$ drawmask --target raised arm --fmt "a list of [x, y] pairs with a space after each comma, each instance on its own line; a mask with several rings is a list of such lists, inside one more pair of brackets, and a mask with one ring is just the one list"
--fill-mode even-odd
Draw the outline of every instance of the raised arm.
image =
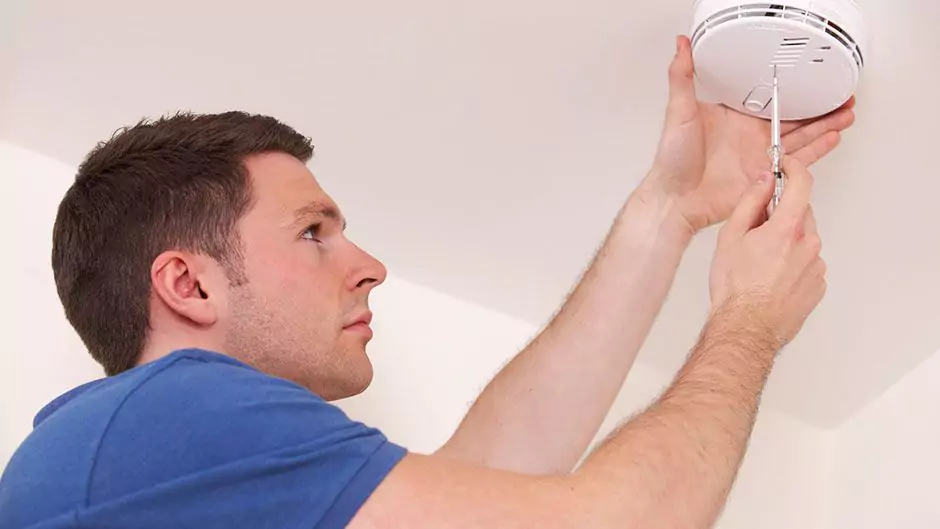
[[[769, 126], [766, 122], [713, 105], [698, 102], [694, 91], [692, 56], [688, 39], [681, 37], [669, 73], [670, 98], [660, 145], [651, 173], [626, 202], [591, 267], [551, 323], [486, 388], [440, 454], [463, 462], [526, 473], [552, 474], [569, 472], [581, 457], [604, 420], [664, 302], [685, 249], [695, 231], [727, 219], [749, 185], [768, 167]], [[814, 122], [795, 124], [786, 129], [785, 146], [797, 160], [808, 166], [832, 150], [839, 141], [839, 131], [853, 124], [854, 116], [852, 105]]]
[[350, 526], [355, 529], [422, 528], [648, 528], [711, 528], [720, 513], [744, 455], [765, 383], [779, 349], [794, 337], [825, 292], [825, 267], [819, 256], [820, 244], [809, 206], [811, 176], [791, 159], [785, 165], [790, 182], [782, 203], [772, 219], [758, 228], [771, 193], [770, 179], [753, 187], [722, 232], [711, 276], [712, 314], [695, 349], [673, 383], [651, 407], [613, 433], [573, 475], [537, 477], [467, 465], [438, 456], [406, 456], [362, 507]]

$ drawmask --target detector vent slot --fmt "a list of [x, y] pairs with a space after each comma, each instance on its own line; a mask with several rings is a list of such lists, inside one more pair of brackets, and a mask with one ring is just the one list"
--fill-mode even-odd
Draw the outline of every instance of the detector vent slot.
[[771, 65], [785, 68], [796, 66], [800, 62], [811, 39], [808, 37], [784, 37], [771, 62]]

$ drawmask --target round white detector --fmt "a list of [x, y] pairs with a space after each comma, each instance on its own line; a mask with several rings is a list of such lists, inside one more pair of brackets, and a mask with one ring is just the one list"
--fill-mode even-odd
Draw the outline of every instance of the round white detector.
[[776, 66], [780, 90], [780, 113], [783, 120], [797, 120], [821, 116], [842, 106], [854, 94], [864, 67], [869, 38], [866, 20], [854, 0], [784, 0], [773, 3], [742, 4], [740, 0], [697, 0], [694, 5], [692, 44], [698, 84], [705, 93], [735, 110], [770, 119], [773, 73]]

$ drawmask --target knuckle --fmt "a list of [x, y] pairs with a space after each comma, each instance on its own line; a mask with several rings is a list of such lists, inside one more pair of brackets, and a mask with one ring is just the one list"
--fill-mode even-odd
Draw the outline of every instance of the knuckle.
[[805, 181], [809, 187], [812, 187], [815, 183], [815, 179], [814, 175], [810, 172], [808, 171], [804, 171], [804, 177]]
[[804, 239], [805, 231], [803, 223], [801, 222], [792, 221], [787, 224], [786, 231], [786, 235], [789, 243], [797, 243]]
[[817, 254], [821, 253], [822, 247], [822, 243], [821, 239], [818, 235], [814, 234], [810, 234], [805, 237], [805, 242], [808, 248], [812, 253]]

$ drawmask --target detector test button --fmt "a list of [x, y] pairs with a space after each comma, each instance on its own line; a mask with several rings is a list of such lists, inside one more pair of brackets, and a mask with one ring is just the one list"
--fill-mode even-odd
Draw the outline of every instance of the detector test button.
[[766, 86], [756, 86], [745, 99], [744, 103], [744, 107], [750, 111], [755, 113], [762, 112], [772, 100], [773, 94], [772, 87]]

